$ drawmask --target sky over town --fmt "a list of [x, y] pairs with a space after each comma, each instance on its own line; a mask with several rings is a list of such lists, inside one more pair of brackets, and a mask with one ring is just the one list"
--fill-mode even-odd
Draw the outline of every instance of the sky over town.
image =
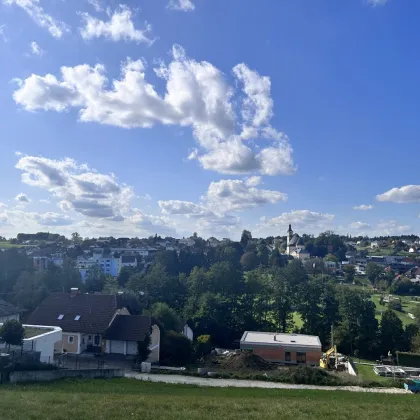
[[239, 238], [242, 229], [249, 229], [255, 236], [284, 235], [289, 223], [300, 233], [317, 233], [327, 230], [354, 235], [378, 235], [419, 234], [420, 192], [418, 168], [420, 121], [420, 55], [418, 51], [420, 2], [414, 0], [75, 0], [0, 0], [0, 235], [9, 237], [21, 232], [51, 231], [68, 235], [75, 231], [84, 236], [188, 236], [195, 232], [203, 236]]

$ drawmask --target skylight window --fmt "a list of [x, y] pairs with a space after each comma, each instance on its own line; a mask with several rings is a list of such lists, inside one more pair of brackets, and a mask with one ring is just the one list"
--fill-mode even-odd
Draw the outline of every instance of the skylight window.
[[80, 315], [76, 315], [74, 319], [76, 321], [78, 321], [79, 320], [81, 316]]
[[60, 320], [62, 320], [64, 318], [64, 314], [60, 314], [57, 319]]

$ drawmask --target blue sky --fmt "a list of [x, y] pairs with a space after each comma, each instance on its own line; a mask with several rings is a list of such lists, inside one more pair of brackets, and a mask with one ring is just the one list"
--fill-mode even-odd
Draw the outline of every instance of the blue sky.
[[244, 227], [257, 236], [284, 234], [290, 222], [298, 232], [317, 233], [327, 229], [355, 235], [419, 233], [418, 137], [420, 121], [417, 117], [420, 94], [420, 56], [418, 50], [420, 3], [415, 0], [259, 0], [148, 0], [126, 1], [0, 0], [0, 103], [1, 111], [0, 201], [0, 236], [47, 230], [69, 234], [75, 230], [84, 235], [146, 236], [154, 233], [183, 236], [197, 232], [205, 236], [237, 238]]

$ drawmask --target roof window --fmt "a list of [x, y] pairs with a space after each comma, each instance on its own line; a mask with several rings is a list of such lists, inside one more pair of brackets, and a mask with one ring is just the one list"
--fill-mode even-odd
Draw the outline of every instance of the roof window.
[[64, 314], [60, 314], [57, 319], [60, 320], [62, 320], [64, 318]]
[[74, 319], [76, 321], [78, 321], [79, 320], [81, 316], [80, 315], [76, 315]]

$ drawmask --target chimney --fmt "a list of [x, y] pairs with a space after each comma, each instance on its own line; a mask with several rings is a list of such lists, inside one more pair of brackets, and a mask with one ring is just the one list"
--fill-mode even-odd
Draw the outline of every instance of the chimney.
[[80, 294], [78, 293], [80, 293], [78, 288], [71, 288], [70, 291], [70, 297], [72, 298], [78, 295]]

